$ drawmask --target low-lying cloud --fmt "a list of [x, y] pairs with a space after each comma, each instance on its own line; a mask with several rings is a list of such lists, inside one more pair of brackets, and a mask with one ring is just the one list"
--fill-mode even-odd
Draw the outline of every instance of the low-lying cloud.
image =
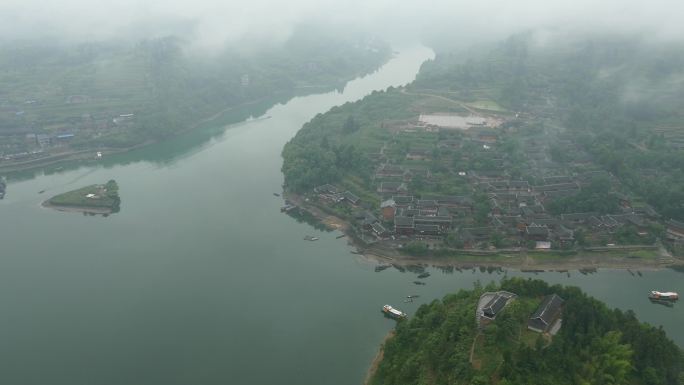
[[418, 1], [414, 0], [297, 0], [280, 1], [269, 0], [106, 0], [1, 0], [0, 5], [0, 39], [55, 38], [71, 41], [105, 40], [115, 38], [134, 39], [176, 35], [207, 49], [245, 42], [276, 42], [286, 40], [298, 25], [305, 23], [333, 27], [337, 33], [368, 31], [389, 40], [419, 38], [427, 35], [464, 40], [499, 38], [518, 31], [538, 28], [565, 31], [583, 31], [630, 32], [660, 39], [678, 39], [684, 36], [684, 28], [678, 16], [684, 14], [684, 2], [665, 0], [642, 1], [630, 0], [563, 0], [470, 1], [452, 0]]

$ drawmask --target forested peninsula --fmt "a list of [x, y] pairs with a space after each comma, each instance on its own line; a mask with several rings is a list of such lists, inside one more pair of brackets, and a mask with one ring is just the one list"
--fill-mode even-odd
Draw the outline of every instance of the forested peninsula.
[[374, 93], [360, 101], [339, 106], [307, 123], [283, 149], [285, 187], [309, 206], [345, 220], [361, 247], [372, 248], [384, 255], [408, 254], [413, 257], [433, 257], [498, 265], [517, 260], [541, 264], [586, 263], [596, 266], [667, 266], [681, 263], [684, 247], [684, 137], [678, 128], [684, 123], [681, 106], [684, 101], [683, 52], [678, 42], [656, 43], [605, 35], [568, 38], [553, 44], [540, 44], [533, 34], [517, 34], [497, 44], [476, 47], [468, 51], [439, 51], [436, 59], [425, 63], [413, 84]]
[[[638, 321], [633, 312], [614, 309], [584, 293], [578, 287], [551, 286], [540, 280], [514, 278], [502, 281], [500, 285], [477, 286], [472, 290], [463, 290], [420, 307], [411, 319], [399, 321], [394, 335], [383, 345], [383, 358], [368, 381], [370, 385], [434, 384], [562, 385], [567, 384], [643, 384], [678, 385], [684, 382], [684, 357], [681, 350], [666, 336], [663, 330]], [[546, 331], [541, 333], [532, 329], [539, 326], [530, 320], [540, 314], [539, 309], [547, 303], [550, 295], [558, 299], [557, 312], [553, 318], [560, 321], [554, 335]], [[503, 292], [515, 295], [503, 308], [497, 308], [495, 317], [481, 322], [483, 314], [478, 312], [478, 301], [489, 293]]]

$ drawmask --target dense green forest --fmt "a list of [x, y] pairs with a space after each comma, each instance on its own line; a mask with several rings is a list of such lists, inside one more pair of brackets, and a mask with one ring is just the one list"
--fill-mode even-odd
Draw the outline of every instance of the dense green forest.
[[[631, 311], [622, 312], [588, 296], [576, 287], [550, 286], [541, 280], [505, 279], [497, 289], [493, 284], [485, 288], [477, 284], [474, 290], [462, 291], [421, 306], [412, 318], [398, 323], [395, 336], [384, 345], [384, 357], [370, 384], [510, 384], [540, 385], [587, 384], [669, 384], [676, 385], [684, 383], [684, 357], [681, 350], [667, 337], [662, 329], [639, 322]], [[565, 300], [562, 311], [562, 326], [557, 335], [549, 339], [526, 329], [526, 322], [544, 296], [553, 293], [558, 294]], [[475, 320], [475, 311], [479, 297], [483, 292], [499, 289], [516, 293], [519, 297], [505, 308], [493, 323], [478, 331]], [[473, 365], [469, 360], [473, 346]]]
[[284, 163], [282, 168], [288, 189], [301, 192], [321, 184], [337, 180], [345, 175], [350, 174], [364, 181], [368, 182], [373, 170], [367, 157], [369, 146], [387, 137], [386, 133], [376, 130], [377, 122], [387, 119], [408, 118], [412, 113], [407, 109], [410, 100], [394, 88], [384, 92], [376, 92], [361, 101], [332, 108], [328, 113], [318, 115], [304, 126], [291, 141], [287, 143], [283, 150]]
[[72, 148], [111, 147], [126, 147], [171, 136], [230, 107], [278, 95], [290, 95], [343, 86], [347, 80], [374, 70], [391, 56], [389, 46], [380, 41], [359, 36], [343, 38], [309, 31], [302, 27], [283, 43], [272, 47], [240, 47], [208, 52], [194, 50], [191, 44], [179, 38], [169, 37], [132, 42], [94, 42], [68, 45], [51, 42], [1, 42], [0, 50], [0, 134], [9, 146], [5, 153], [28, 151], [24, 138], [28, 134], [41, 134], [51, 136], [67, 133], [76, 134], [67, 142]]

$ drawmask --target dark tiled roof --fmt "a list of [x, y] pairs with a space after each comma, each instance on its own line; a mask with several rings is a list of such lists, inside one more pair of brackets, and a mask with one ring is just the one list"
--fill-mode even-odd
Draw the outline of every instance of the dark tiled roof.
[[577, 213], [561, 214], [561, 219], [565, 221], [569, 221], [578, 222], [585, 221], [591, 217], [597, 215], [597, 213], [593, 212], [588, 212], [584, 213]]
[[528, 322], [528, 327], [546, 332], [553, 322], [560, 314], [562, 303], [565, 301], [555, 293], [546, 297], [545, 298], [535, 312], [530, 318]]
[[532, 235], [539, 235], [548, 236], [548, 228], [544, 226], [527, 226], [526, 230], [527, 234]]
[[428, 216], [427, 216], [419, 215], [414, 217], [416, 222], [420, 222], [428, 224], [437, 223], [451, 223], [452, 219], [451, 217]]
[[486, 316], [490, 317], [494, 317], [507, 304], [508, 298], [504, 297], [499, 294], [496, 294], [483, 308], [483, 312]]
[[343, 194], [344, 198], [354, 204], [358, 202], [360, 199], [359, 197], [349, 191], [345, 191]]
[[418, 200], [417, 202], [417, 206], [421, 209], [432, 208], [437, 208], [437, 201], [433, 200]]
[[414, 201], [414, 197], [412, 196], [393, 196], [392, 198], [395, 202], [397, 204], [409, 204], [413, 202]]
[[380, 223], [376, 222], [371, 225], [372, 229], [378, 234], [383, 234], [387, 232], [387, 231]]
[[336, 194], [338, 191], [336, 187], [332, 185], [328, 184], [327, 184], [316, 187], [315, 190], [316, 192], [323, 193]]
[[414, 219], [411, 217], [399, 216], [395, 216], [394, 220], [395, 226], [408, 227], [414, 227]]
[[436, 225], [416, 224], [415, 229], [418, 232], [428, 232], [435, 233], [439, 232], [440, 228], [440, 227]]

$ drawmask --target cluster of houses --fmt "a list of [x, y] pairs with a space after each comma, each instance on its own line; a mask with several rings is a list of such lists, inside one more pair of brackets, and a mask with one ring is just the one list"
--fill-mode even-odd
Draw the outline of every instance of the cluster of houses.
[[[68, 147], [74, 139], [94, 135], [103, 130], [122, 129], [127, 128], [135, 123], [135, 115], [131, 113], [119, 114], [103, 113], [96, 115], [85, 113], [81, 115], [68, 118], [63, 122], [51, 125], [49, 131], [33, 123], [29, 124], [22, 121], [17, 122], [17, 127], [5, 129], [0, 132], [0, 142], [5, 144], [0, 146], [0, 161], [13, 162], [42, 158]], [[89, 99], [84, 95], [73, 95], [67, 99], [67, 104], [77, 104], [84, 103]]]
[[[329, 184], [317, 187], [314, 191], [325, 202], [332, 204], [346, 203], [358, 208], [357, 213], [361, 229], [375, 236], [379, 241], [398, 238], [431, 239], [438, 240], [450, 235], [460, 242], [465, 249], [488, 247], [495, 235], [504, 240], [507, 247], [532, 246], [537, 249], [569, 248], [576, 244], [576, 232], [581, 229], [587, 243], [603, 246], [611, 243], [612, 236], [621, 226], [630, 226], [641, 236], [648, 237], [651, 224], [659, 220], [658, 214], [648, 205], [633, 207], [630, 198], [622, 194], [615, 193], [614, 197], [620, 204], [622, 213], [604, 215], [594, 212], [582, 212], [553, 215], [546, 210], [545, 205], [552, 200], [578, 193], [589, 180], [587, 175], [545, 177], [542, 184], [532, 185], [526, 180], [514, 180], [479, 172], [471, 171], [464, 176], [481, 196], [486, 196], [489, 209], [487, 223], [476, 225], [473, 220], [475, 202], [471, 197], [455, 195], [424, 195], [420, 198], [410, 194], [405, 182], [379, 182], [377, 193], [383, 198], [378, 207], [369, 201], [363, 206], [359, 197], [351, 192]], [[672, 222], [670, 234], [684, 239], [684, 224]], [[389, 167], [385, 165], [379, 171], [386, 174], [390, 170], [403, 175], [412, 172], [401, 167]]]
[[649, 206], [645, 204], [634, 207], [629, 197], [619, 193], [611, 193], [615, 201], [619, 203], [621, 213], [603, 215], [596, 212], [581, 212], [553, 215], [546, 210], [546, 206], [555, 200], [577, 194], [593, 178], [597, 177], [595, 171], [584, 175], [543, 177], [540, 184], [532, 185], [523, 180], [512, 180], [495, 176], [486, 176], [476, 173], [470, 178], [474, 188], [487, 196], [490, 208], [488, 226], [473, 228], [462, 228], [462, 240], [471, 247], [490, 238], [492, 234], [497, 233], [514, 241], [533, 241], [537, 249], [546, 249], [552, 246], [563, 247], [572, 246], [575, 242], [575, 232], [582, 229], [589, 239], [588, 242], [603, 240], [609, 242], [616, 230], [623, 226], [632, 226], [640, 236], [648, 236], [651, 223], [659, 219], [659, 215]]
[[[547, 333], [554, 336], [560, 329], [562, 324], [562, 308], [564, 300], [556, 294], [552, 294], [545, 297], [535, 311], [530, 316], [527, 323], [527, 328], [532, 331], [540, 333]], [[476, 321], [481, 329], [495, 320], [497, 316], [503, 312], [507, 305], [516, 299], [517, 295], [506, 291], [499, 291], [497, 292], [487, 292], [482, 294], [479, 301], [476, 312]]]
[[[515, 129], [508, 122], [480, 117], [459, 117], [452, 114], [422, 114], [417, 121], [385, 121], [380, 125], [399, 138], [403, 135], [415, 135], [423, 141], [408, 144], [397, 139], [385, 142], [379, 151], [367, 154], [375, 168], [369, 185], [356, 192], [365, 197], [373, 196], [373, 202], [363, 202], [352, 192], [327, 184], [314, 190], [328, 204], [352, 204], [358, 229], [377, 241], [427, 239], [435, 246], [449, 238], [449, 247], [469, 249], [504, 248], [566, 249], [575, 247], [579, 243], [583, 246], [614, 246], [624, 230], [641, 238], [629, 239], [632, 244], [652, 245], [656, 238], [653, 224], [665, 222], [652, 207], [619, 192], [625, 190], [612, 174], [595, 166], [587, 153], [567, 139], [557, 138], [553, 145], [565, 149], [571, 160], [554, 159], [550, 141], [533, 134], [519, 134], [520, 151], [516, 156], [502, 144], [504, 134]], [[555, 202], [578, 194], [595, 180], [609, 181], [611, 188], [610, 199], [617, 203], [618, 211], [611, 214], [595, 212], [569, 212], [556, 216], [547, 210]], [[668, 239], [684, 247], [684, 224], [672, 221], [666, 223]], [[439, 189], [439, 184], [459, 185], [461, 189]], [[442, 191], [458, 191], [463, 195], [444, 195]], [[434, 128], [439, 134], [424, 134]], [[488, 210], [483, 221], [483, 207]], [[423, 129], [422, 133], [415, 134], [415, 129]]]

